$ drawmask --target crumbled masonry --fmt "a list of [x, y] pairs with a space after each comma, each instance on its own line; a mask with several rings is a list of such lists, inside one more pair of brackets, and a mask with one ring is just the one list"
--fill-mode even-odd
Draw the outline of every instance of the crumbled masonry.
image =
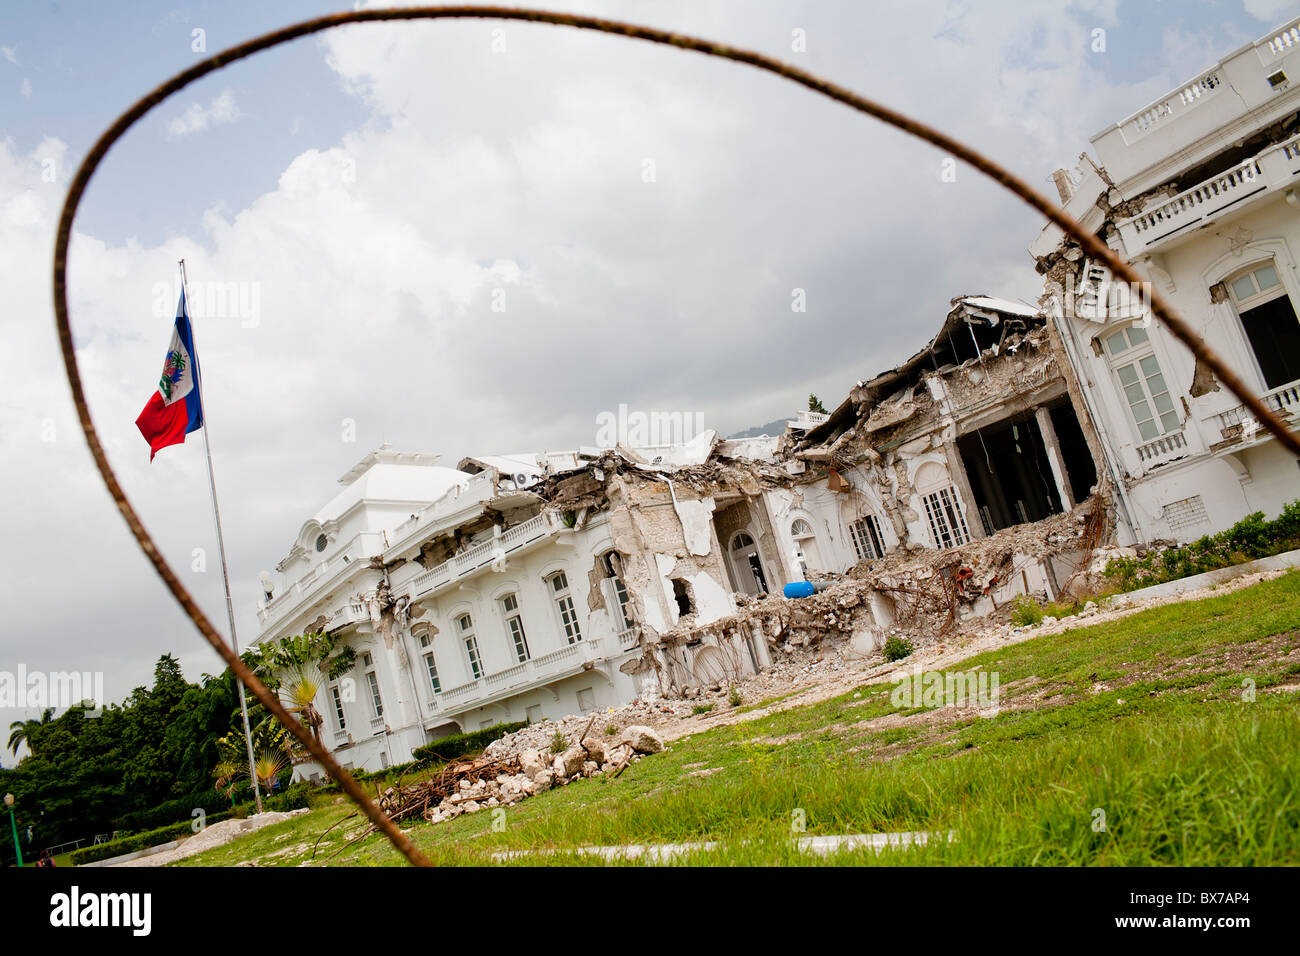
[[[603, 774], [616, 778], [632, 762], [644, 755], [662, 751], [665, 743], [649, 726], [630, 726], [617, 736], [607, 739], [602, 728], [596, 735], [584, 735], [557, 755], [544, 748], [506, 752], [502, 746], [490, 746], [482, 757], [466, 762], [453, 763], [431, 777], [406, 786], [388, 788], [380, 795], [379, 806], [397, 823], [417, 817], [436, 824], [463, 814], [511, 805], [526, 797], [587, 777]], [[587, 721], [587, 729], [591, 730], [596, 718]], [[372, 826], [363, 835], [376, 832]]]
[[[724, 440], [711, 430], [668, 443], [462, 459], [455, 469], [435, 469], [437, 456], [378, 449], [343, 476], [342, 505], [308, 521], [280, 568], [291, 588], [263, 605], [264, 637], [318, 627], [360, 642], [376, 668], [389, 667], [389, 707], [348, 714], [341, 699], [329, 713], [335, 745], [366, 769], [398, 763], [431, 733], [435, 736], [527, 718], [550, 734], [487, 755], [496, 758], [548, 750], [556, 729], [546, 716], [616, 709], [620, 731], [678, 716], [674, 702], [697, 701], [780, 669], [795, 655], [835, 643], [835, 653], [870, 658], [894, 635], [918, 645], [956, 632], [1026, 593], [1049, 599], [1088, 588], [1096, 551], [1115, 543], [1109, 478], [1095, 464], [1092, 430], [1072, 399], [1059, 342], [1038, 308], [975, 294], [954, 299], [937, 335], [905, 363], [861, 383], [830, 413], [801, 413], [778, 435]], [[595, 772], [616, 774], [639, 750], [585, 746], [592, 736], [567, 718], [559, 727], [571, 753], [534, 774], [525, 767], [459, 768], [459, 777], [391, 796], [400, 812], [441, 819]], [[343, 528], [380, 473], [395, 491], [373, 496], [376, 516], [351, 525], [381, 549], [356, 553]], [[402, 498], [405, 467], [429, 470], [438, 495]], [[808, 580], [820, 588], [810, 597], [786, 599], [783, 587]], [[393, 500], [430, 501], [405, 515], [392, 515]], [[380, 701], [382, 676], [372, 669], [370, 696]], [[395, 744], [381, 753], [373, 744], [381, 732]]]

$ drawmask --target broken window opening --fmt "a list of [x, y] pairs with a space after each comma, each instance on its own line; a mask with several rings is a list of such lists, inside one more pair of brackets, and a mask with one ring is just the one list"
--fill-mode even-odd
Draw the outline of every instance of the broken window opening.
[[619, 606], [625, 631], [633, 627], [635, 622], [632, 614], [630, 596], [622, 577], [621, 570], [621, 558], [616, 551], [611, 550], [604, 555], [601, 560], [607, 579], [610, 580]]
[[885, 555], [885, 548], [879, 520], [874, 514], [868, 514], [849, 524], [850, 535], [858, 561], [879, 559]]
[[825, 569], [816, 535], [810, 523], [802, 518], [796, 518], [791, 525], [791, 535], [796, 547], [796, 559], [802, 565], [806, 579], [808, 571], [821, 571]]
[[961, 437], [957, 443], [985, 533], [990, 534], [1013, 525], [1038, 521], [1063, 510], [1043, 438], [1035, 417], [1026, 412]]
[[673, 596], [678, 609], [679, 617], [683, 617], [695, 613], [695, 605], [689, 583], [680, 578], [672, 578]]
[[1076, 504], [1086, 499], [1097, 482], [1096, 465], [1079, 420], [1068, 397], [1049, 407], [1050, 420], [1055, 431], [1067, 479]]
[[730, 551], [734, 576], [744, 592], [751, 595], [769, 592], [766, 575], [754, 540], [750, 534], [741, 530], [733, 536]]
[[1274, 260], [1261, 264], [1257, 263], [1227, 282], [1236, 303], [1241, 324], [1257, 362], [1266, 389], [1270, 390], [1282, 387], [1300, 379], [1300, 321], [1281, 281]]

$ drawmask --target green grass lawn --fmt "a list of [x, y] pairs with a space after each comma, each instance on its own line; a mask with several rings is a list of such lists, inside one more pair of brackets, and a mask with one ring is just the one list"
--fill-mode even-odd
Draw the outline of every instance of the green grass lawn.
[[[1300, 572], [1275, 580], [1201, 602], [1178, 604], [1001, 648], [962, 663], [1000, 675], [1001, 712], [990, 719], [966, 711], [898, 710], [889, 701], [892, 685], [867, 685], [839, 697], [700, 733], [632, 766], [618, 780], [583, 780], [506, 808], [496, 831], [491, 810], [437, 825], [413, 824], [409, 835], [437, 864], [484, 864], [494, 851], [710, 840], [721, 846], [677, 859], [686, 864], [1267, 865], [1300, 863]], [[322, 832], [352, 811], [332, 796], [301, 817], [184, 861], [179, 865], [299, 865]], [[903, 831], [956, 832], [955, 841], [884, 852], [858, 851], [823, 858], [798, 854], [790, 837], [799, 820], [807, 835]], [[313, 862], [334, 865], [397, 865], [404, 862], [379, 835], [344, 848], [353, 821], [326, 834]], [[600, 862], [563, 853], [514, 861], [514, 865]]]

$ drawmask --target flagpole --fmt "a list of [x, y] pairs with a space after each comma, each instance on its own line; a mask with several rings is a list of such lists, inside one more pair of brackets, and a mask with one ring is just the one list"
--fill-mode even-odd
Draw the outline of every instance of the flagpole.
[[[233, 653], [239, 655], [239, 649], [229, 575], [210, 448], [207, 403], [203, 396], [202, 372], [195, 360], [195, 385], [199, 393], [199, 401], [202, 414], [202, 428], [212, 504], [215, 522]], [[261, 814], [263, 809], [252, 741], [245, 690], [243, 683], [236, 679], [239, 697], [251, 779], [255, 799], [256, 813]], [[194, 334], [194, 321], [188, 310], [189, 301], [185, 263], [182, 258], [179, 264], [186, 315], [190, 318], [190, 334], [195, 356], [198, 352]]]

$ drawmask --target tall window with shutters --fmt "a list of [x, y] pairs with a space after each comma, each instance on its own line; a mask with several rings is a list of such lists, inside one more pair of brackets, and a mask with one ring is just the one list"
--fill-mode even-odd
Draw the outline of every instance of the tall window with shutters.
[[583, 640], [578, 617], [566, 574], [562, 570], [552, 574], [546, 579], [558, 612], [560, 623], [568, 644], [572, 645]]
[[459, 616], [456, 620], [457, 628], [465, 650], [467, 663], [472, 679], [477, 680], [483, 677], [483, 667], [478, 643], [471, 614], [466, 613]]
[[1181, 430], [1181, 423], [1165, 378], [1151, 345], [1146, 329], [1137, 323], [1108, 334], [1104, 340], [1106, 354], [1141, 441], [1151, 441], [1163, 435]]
[[520, 664], [530, 659], [530, 653], [517, 595], [513, 593], [504, 596], [501, 600], [502, 613], [505, 621], [508, 635], [516, 658]]

